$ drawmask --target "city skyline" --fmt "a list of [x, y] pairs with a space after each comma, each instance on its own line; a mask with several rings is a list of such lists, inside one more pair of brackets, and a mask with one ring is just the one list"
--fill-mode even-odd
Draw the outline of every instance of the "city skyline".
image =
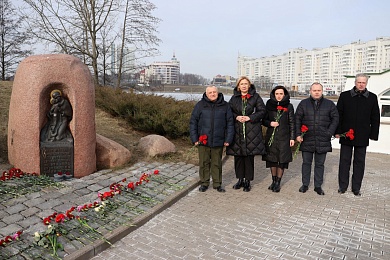
[[[257, 58], [281, 55], [291, 49], [302, 48], [309, 50], [316, 48], [324, 48], [334, 45], [343, 45], [360, 40], [365, 42], [380, 37], [390, 37], [390, 31], [386, 28], [390, 21], [390, 1], [374, 0], [369, 2], [364, 0], [346, 0], [342, 1], [332, 0], [325, 1], [295, 0], [297, 1], [281, 0], [270, 1], [260, 0], [226, 1], [220, 0], [199, 0], [195, 1], [183, 0], [149, 0], [158, 7], [152, 14], [162, 20], [158, 27], [159, 37], [163, 42], [157, 47], [160, 52], [159, 56], [143, 59], [142, 63], [149, 65], [156, 61], [170, 61], [174, 52], [181, 65], [181, 73], [192, 73], [211, 79], [218, 74], [237, 77], [237, 59], [238, 55]], [[36, 54], [51, 52], [43, 45], [36, 47]], [[11, 1], [17, 6], [21, 5], [22, 0]]]
[[390, 24], [390, 17], [387, 13], [390, 9], [390, 2], [377, 0], [369, 1], [334, 1], [317, 1], [299, 0], [295, 1], [281, 0], [270, 2], [266, 1], [244, 0], [237, 2], [228, 2], [220, 0], [209, 1], [205, 0], [194, 1], [172, 0], [168, 1], [158, 0], [151, 0], [157, 7], [154, 15], [163, 20], [159, 26], [159, 36], [163, 41], [159, 47], [161, 55], [157, 57], [149, 58], [148, 63], [155, 61], [166, 61], [171, 59], [174, 52], [181, 65], [181, 73], [187, 73], [198, 74], [210, 79], [218, 74], [224, 75], [237, 76], [237, 58], [239, 54], [256, 58], [285, 54], [289, 49], [302, 48], [309, 50], [316, 48], [324, 48], [334, 45], [343, 45], [358, 41], [368, 41], [380, 37], [390, 36], [390, 32], [385, 25]]

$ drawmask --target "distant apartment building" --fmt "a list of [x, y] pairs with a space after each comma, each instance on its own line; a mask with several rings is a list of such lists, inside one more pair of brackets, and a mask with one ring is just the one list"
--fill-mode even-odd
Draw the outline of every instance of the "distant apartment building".
[[180, 63], [173, 53], [173, 57], [170, 61], [162, 62], [155, 62], [148, 66], [145, 70], [141, 71], [140, 81], [144, 83], [153, 81], [158, 82], [162, 84], [179, 84], [180, 68]]
[[212, 84], [218, 86], [235, 86], [235, 83], [236, 79], [230, 76], [226, 75], [222, 76], [223, 75], [216, 75], [213, 79], [211, 83]]
[[280, 84], [300, 92], [308, 92], [310, 85], [314, 82], [320, 82], [324, 87], [324, 92], [328, 94], [339, 94], [343, 89], [346, 82], [346, 75], [354, 75], [358, 73], [379, 73], [390, 69], [390, 37], [379, 37], [374, 40], [366, 42], [357, 41], [352, 43], [340, 46], [333, 45], [327, 48], [308, 50], [301, 48], [291, 49], [287, 52], [281, 55], [275, 55], [268, 57], [255, 58], [243, 56], [238, 56], [238, 76], [248, 76], [253, 82], [262, 77], [268, 77], [272, 80], [274, 84]]
[[[136, 49], [133, 47], [125, 47], [123, 51], [122, 69], [122, 73], [127, 74], [125, 73], [131, 74], [135, 72], [135, 59], [136, 61], [135, 53]], [[118, 74], [119, 67], [120, 63], [120, 45], [113, 45], [111, 46], [110, 57], [110, 71], [112, 75]]]

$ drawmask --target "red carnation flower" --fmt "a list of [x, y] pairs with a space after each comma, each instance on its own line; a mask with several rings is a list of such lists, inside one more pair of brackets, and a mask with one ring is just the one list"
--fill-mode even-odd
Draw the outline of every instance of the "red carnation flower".
[[207, 143], [207, 139], [208, 139], [207, 135], [201, 135], [199, 138], [199, 144], [206, 145]]
[[49, 225], [51, 220], [49, 219], [51, 218], [44, 218], [43, 221], [44, 225]]
[[[302, 139], [303, 137], [306, 133], [308, 131], [308, 127], [306, 125], [302, 125], [301, 128], [301, 135]], [[294, 157], [294, 160], [297, 155], [300, 148], [301, 142], [299, 142], [294, 154], [293, 159]]]
[[131, 183], [128, 183], [127, 187], [130, 189], [134, 190], [135, 187], [133, 182], [129, 182]]
[[241, 96], [242, 99], [248, 99], [252, 96], [248, 93], [246, 94]]
[[340, 134], [340, 138], [341, 137], [349, 138], [350, 140], [354, 140], [354, 130], [352, 129], [348, 129], [350, 130], [342, 134]]
[[64, 214], [58, 214], [55, 219], [56, 224], [57, 223], [60, 223], [64, 221], [66, 217]]

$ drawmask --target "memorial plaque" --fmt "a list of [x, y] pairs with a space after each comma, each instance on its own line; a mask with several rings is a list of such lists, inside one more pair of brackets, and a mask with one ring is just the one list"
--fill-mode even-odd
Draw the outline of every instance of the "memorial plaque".
[[56, 173], [61, 172], [63, 173], [70, 172], [72, 177], [74, 174], [74, 150], [73, 143], [68, 142], [64, 142], [58, 141], [60, 142], [40, 142], [40, 174], [45, 175], [52, 177]]

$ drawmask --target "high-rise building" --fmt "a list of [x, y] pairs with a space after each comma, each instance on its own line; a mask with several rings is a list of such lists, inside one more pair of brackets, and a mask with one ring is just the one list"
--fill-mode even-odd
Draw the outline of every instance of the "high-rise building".
[[145, 77], [146, 82], [151, 80], [160, 82], [162, 84], [178, 84], [179, 82], [180, 70], [180, 63], [175, 56], [175, 54], [173, 54], [173, 58], [169, 61], [163, 62], [155, 62], [148, 66], [145, 72]]
[[[135, 58], [136, 60], [135, 53], [136, 49], [133, 47], [124, 47], [123, 51], [122, 70], [122, 74], [127, 74], [125, 73], [131, 74], [135, 72]], [[113, 45], [111, 46], [110, 59], [111, 60], [110, 67], [110, 72], [113, 74], [118, 74], [119, 67], [120, 63], [120, 50], [121, 46], [119, 45]]]
[[354, 75], [358, 73], [380, 73], [390, 68], [390, 37], [379, 37], [374, 40], [366, 42], [357, 41], [352, 43], [340, 46], [333, 45], [327, 48], [307, 50], [302, 48], [291, 49], [287, 52], [281, 55], [274, 55], [270, 57], [255, 58], [243, 56], [238, 56], [238, 76], [247, 76], [253, 81], [257, 80], [261, 77], [268, 77], [276, 84], [283, 85], [290, 89], [295, 89], [300, 92], [307, 92], [310, 86], [314, 82], [320, 82], [324, 87], [325, 94], [338, 94], [342, 91], [346, 81], [346, 75]]

